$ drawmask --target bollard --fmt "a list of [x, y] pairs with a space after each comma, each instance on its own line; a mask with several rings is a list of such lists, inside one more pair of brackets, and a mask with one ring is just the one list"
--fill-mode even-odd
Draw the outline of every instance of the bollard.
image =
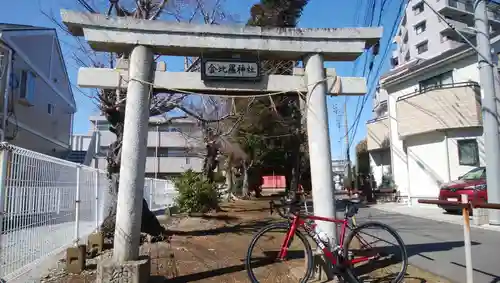
[[[464, 222], [464, 246], [465, 252], [466, 274], [466, 283], [473, 283], [473, 269], [471, 255], [471, 248], [470, 225], [470, 214], [469, 212], [470, 206], [464, 206], [462, 209], [463, 218]], [[468, 195], [462, 193], [461, 200], [463, 204], [468, 204]]]

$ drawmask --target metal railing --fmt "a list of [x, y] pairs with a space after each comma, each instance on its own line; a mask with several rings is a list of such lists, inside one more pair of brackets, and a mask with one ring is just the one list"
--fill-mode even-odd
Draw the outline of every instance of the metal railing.
[[398, 102], [421, 94], [435, 90], [466, 87], [476, 88], [479, 90], [480, 87], [478, 83], [473, 81], [469, 81], [465, 82], [461, 82], [442, 84], [441, 83], [436, 85], [424, 87], [420, 87], [416, 90], [413, 92], [399, 96], [396, 101]]
[[[108, 188], [107, 175], [104, 171], [63, 160], [7, 144], [0, 144], [0, 279], [9, 281], [26, 273], [51, 256], [59, 253], [68, 247], [81, 241], [94, 231], [98, 230], [105, 217], [112, 200]], [[174, 186], [168, 180], [145, 179], [144, 196], [152, 210], [159, 210], [173, 205], [176, 193]]]
[[470, 218], [471, 212], [473, 208], [494, 209], [500, 209], [500, 204], [479, 202], [475, 201], [476, 200], [469, 201], [469, 196], [466, 194], [461, 194], [461, 202], [442, 200], [437, 200], [419, 199], [418, 202], [424, 204], [430, 204], [448, 206], [459, 208], [462, 210], [463, 221], [464, 239], [465, 258], [466, 266], [466, 283], [473, 283], [473, 270], [471, 245], [470, 226]]

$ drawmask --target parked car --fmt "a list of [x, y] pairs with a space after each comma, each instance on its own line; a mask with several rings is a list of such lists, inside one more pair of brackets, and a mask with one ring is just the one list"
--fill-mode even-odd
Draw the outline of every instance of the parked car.
[[[486, 169], [485, 167], [477, 167], [468, 172], [461, 176], [458, 180], [447, 183], [442, 185], [440, 189], [439, 198], [441, 200], [454, 201], [461, 202], [461, 194], [467, 194], [470, 201], [483, 202], [487, 202]], [[460, 210], [457, 206], [443, 205], [439, 205], [439, 207], [451, 213], [456, 212]]]

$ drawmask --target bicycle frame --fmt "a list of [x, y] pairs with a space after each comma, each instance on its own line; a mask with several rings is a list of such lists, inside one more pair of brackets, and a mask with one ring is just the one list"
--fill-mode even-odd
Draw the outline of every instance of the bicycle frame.
[[[337, 225], [341, 225], [341, 232], [339, 236], [338, 242], [340, 247], [343, 247], [346, 231], [348, 227], [348, 219], [337, 219], [325, 217], [310, 215], [306, 215], [301, 217], [298, 215], [294, 215], [292, 219], [291, 227], [287, 233], [279, 253], [278, 257], [282, 260], [285, 258], [288, 248], [293, 237], [296, 231], [299, 227], [303, 227], [306, 232], [316, 243], [320, 248], [325, 256], [331, 263], [332, 265], [336, 265], [338, 263], [336, 257], [332, 251], [330, 251], [329, 247], [324, 244], [315, 230], [317, 223], [310, 224], [303, 220], [313, 220], [329, 222], [335, 223]], [[369, 256], [365, 257], [362, 257], [351, 260], [346, 261], [347, 264], [356, 264], [356, 263], [368, 261], [375, 258], [376, 256]]]

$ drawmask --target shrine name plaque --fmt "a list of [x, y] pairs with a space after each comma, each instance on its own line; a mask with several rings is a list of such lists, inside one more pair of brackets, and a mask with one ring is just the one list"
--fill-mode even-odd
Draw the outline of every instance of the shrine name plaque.
[[202, 81], [226, 80], [237, 81], [259, 81], [261, 77], [260, 65], [258, 61], [234, 59], [202, 59], [201, 70]]

